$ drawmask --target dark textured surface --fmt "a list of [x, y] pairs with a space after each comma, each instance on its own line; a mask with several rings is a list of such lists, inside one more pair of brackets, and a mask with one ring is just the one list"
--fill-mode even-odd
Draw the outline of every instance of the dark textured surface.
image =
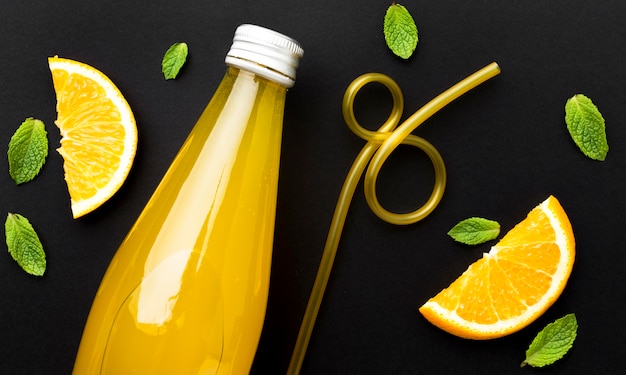
[[[621, 1], [427, 1], [403, 3], [415, 17], [421, 40], [413, 57], [406, 62], [392, 55], [383, 43], [382, 22], [388, 3], [377, 1], [137, 1], [23, 1], [4, 7], [0, 16], [0, 49], [3, 63], [0, 72], [0, 145], [7, 145], [12, 133], [27, 116], [44, 120], [53, 150], [59, 146], [54, 94], [46, 57], [56, 55], [82, 61], [104, 71], [124, 93], [137, 119], [141, 138], [135, 164], [124, 187], [99, 210], [79, 220], [72, 220], [60, 156], [52, 151], [39, 177], [18, 187], [9, 178], [6, 152], [0, 152], [0, 212], [16, 212], [28, 217], [40, 236], [48, 255], [48, 270], [42, 279], [24, 274], [6, 252], [0, 257], [0, 374], [69, 374], [94, 294], [110, 260], [224, 74], [223, 60], [239, 23], [257, 23], [299, 39], [305, 50], [295, 86], [288, 94], [286, 111], [272, 281], [266, 322], [252, 374], [284, 374], [320, 258], [332, 213], [343, 179], [363, 143], [344, 126], [340, 109], [343, 92], [352, 79], [371, 70], [391, 75], [405, 92], [405, 117], [462, 78], [493, 61], [501, 66], [502, 74], [441, 111], [415, 132], [437, 146], [448, 167], [448, 187], [440, 206], [424, 221], [404, 228], [386, 224], [369, 211], [359, 188], [349, 214], [330, 282], [304, 364], [302, 374], [398, 374], [619, 373], [626, 343], [623, 288], [626, 263], [624, 230], [626, 145], [623, 109], [626, 101], [625, 3]], [[482, 342], [464, 341], [432, 327], [416, 310], [489, 248], [458, 246], [445, 234], [457, 221], [473, 215], [498, 220], [506, 232], [550, 193], [558, 197], [571, 219], [577, 242], [577, 259], [570, 282], [558, 302], [531, 326], [506, 338]], [[423, 153], [401, 146], [385, 166], [378, 185], [381, 202], [389, 209], [403, 211], [417, 206], [429, 193], [433, 172]], [[570, 139], [564, 121], [564, 101], [577, 92], [591, 97], [606, 119], [610, 150], [604, 163], [587, 159]], [[540, 371], [519, 367], [529, 342], [544, 325], [572, 311], [578, 316], [579, 334], [572, 351], [562, 361]], [[375, 129], [391, 107], [387, 92], [373, 87], [358, 97], [357, 117]], [[164, 81], [159, 68], [165, 49], [176, 41], [187, 41], [190, 51], [188, 63], [175, 81]]]

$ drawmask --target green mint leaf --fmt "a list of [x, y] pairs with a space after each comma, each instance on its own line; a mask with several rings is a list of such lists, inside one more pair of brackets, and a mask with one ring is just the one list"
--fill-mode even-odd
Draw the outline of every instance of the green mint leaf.
[[188, 47], [186, 43], [181, 42], [179, 43], [175, 43], [169, 47], [164, 56], [162, 62], [162, 71], [166, 80], [175, 79], [183, 66], [185, 64], [188, 53]]
[[42, 276], [46, 269], [46, 257], [41, 243], [38, 236], [29, 221], [24, 217], [19, 214], [15, 214], [9, 213], [6, 220], [5, 225], [6, 243], [10, 254], [23, 270], [30, 274], [37, 276]]
[[570, 350], [576, 337], [578, 325], [575, 315], [572, 313], [565, 316], [546, 326], [534, 339], [526, 352], [526, 358], [521, 364], [521, 368], [527, 364], [534, 367], [542, 367], [551, 364], [560, 359]]
[[387, 45], [394, 54], [404, 59], [411, 57], [416, 48], [418, 41], [418, 31], [414, 20], [408, 10], [403, 6], [394, 2], [387, 10], [384, 19], [384, 36]]
[[500, 226], [498, 222], [491, 220], [478, 217], [473, 217], [461, 221], [452, 228], [447, 234], [456, 241], [469, 245], [477, 245], [497, 238], [500, 232]]
[[18, 185], [30, 181], [36, 177], [45, 163], [48, 153], [48, 142], [47, 133], [43, 122], [33, 118], [27, 118], [19, 127], [13, 135], [9, 143], [8, 150], [9, 173], [12, 178]]
[[605, 121], [598, 109], [589, 98], [582, 94], [577, 94], [567, 100], [565, 107], [565, 121], [569, 132], [575, 143], [586, 156], [595, 160], [601, 161], [605, 160], [609, 148], [607, 143], [607, 139], [605, 129]]

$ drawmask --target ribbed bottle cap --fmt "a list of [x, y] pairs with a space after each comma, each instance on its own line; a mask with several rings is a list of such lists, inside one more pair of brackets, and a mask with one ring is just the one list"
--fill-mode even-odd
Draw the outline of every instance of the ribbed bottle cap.
[[296, 76], [296, 69], [304, 51], [297, 41], [275, 31], [259, 26], [248, 24], [243, 24], [236, 29], [232, 45], [225, 59], [226, 64], [248, 70], [277, 82], [289, 88], [294, 85]]

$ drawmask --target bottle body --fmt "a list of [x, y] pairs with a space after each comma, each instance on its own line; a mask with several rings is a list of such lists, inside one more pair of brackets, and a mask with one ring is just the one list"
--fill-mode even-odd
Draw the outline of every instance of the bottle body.
[[116, 253], [98, 291], [84, 331], [74, 370], [74, 374], [122, 374], [131, 373], [154, 374], [248, 374], [262, 329], [267, 300], [273, 238], [283, 112], [286, 87], [246, 71], [230, 66], [222, 82], [140, 216]]

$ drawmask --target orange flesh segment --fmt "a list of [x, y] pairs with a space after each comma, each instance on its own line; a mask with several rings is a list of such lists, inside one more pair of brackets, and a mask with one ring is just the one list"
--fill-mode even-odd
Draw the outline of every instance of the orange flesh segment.
[[450, 333], [461, 337], [473, 339], [490, 339], [510, 334], [528, 325], [549, 308], [561, 294], [571, 273], [575, 255], [573, 232], [568, 218], [557, 199], [552, 196], [531, 211], [527, 217], [510, 231], [492, 248], [490, 252], [474, 263], [456, 280], [420, 308], [420, 312], [434, 325]]
[[104, 74], [85, 64], [66, 59], [49, 58], [55, 92], [57, 96], [57, 119], [54, 123], [59, 127], [62, 137], [61, 146], [58, 150], [64, 160], [65, 177], [72, 204], [72, 210], [75, 218], [90, 212], [105, 202], [121, 187], [130, 169], [136, 150], [137, 134], [135, 121], [129, 106], [117, 88]]

